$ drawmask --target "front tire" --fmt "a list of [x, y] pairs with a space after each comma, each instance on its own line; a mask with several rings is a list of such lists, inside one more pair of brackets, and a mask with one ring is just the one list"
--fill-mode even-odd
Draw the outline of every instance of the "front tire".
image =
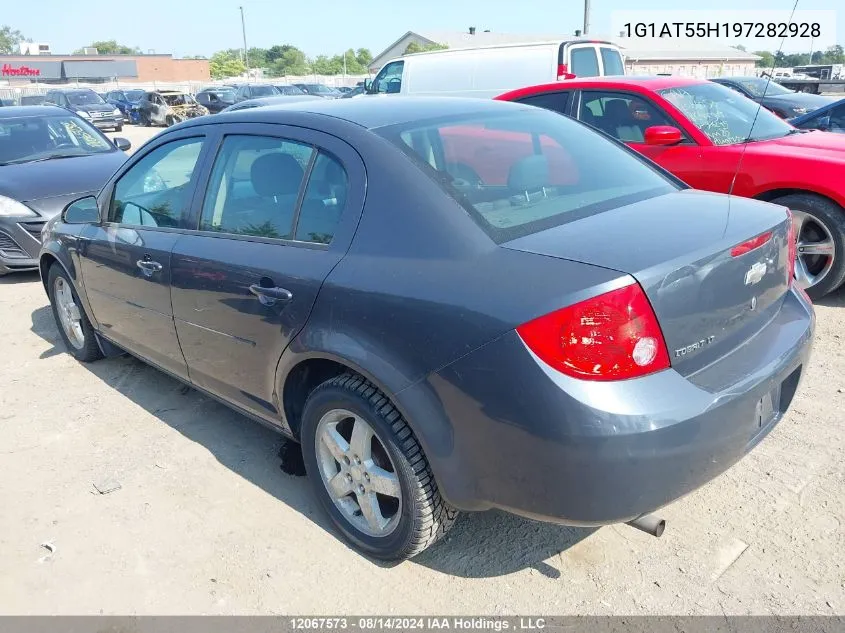
[[803, 288], [813, 300], [820, 299], [839, 287], [845, 280], [845, 210], [835, 203], [825, 198], [812, 194], [791, 194], [771, 200], [773, 203], [788, 207], [793, 213], [797, 240], [796, 283]]
[[317, 387], [308, 397], [303, 414], [301, 436], [303, 455], [307, 473], [320, 503], [342, 535], [358, 550], [374, 558], [387, 561], [398, 561], [413, 557], [432, 545], [450, 529], [459, 514], [441, 496], [429, 465], [416, 438], [402, 416], [385, 395], [361, 376], [348, 373], [329, 380]]
[[87, 317], [74, 288], [65, 271], [57, 264], [53, 264], [48, 273], [48, 287], [51, 304], [55, 320], [61, 336], [70, 354], [82, 362], [91, 362], [104, 357], [96, 340], [96, 335]]

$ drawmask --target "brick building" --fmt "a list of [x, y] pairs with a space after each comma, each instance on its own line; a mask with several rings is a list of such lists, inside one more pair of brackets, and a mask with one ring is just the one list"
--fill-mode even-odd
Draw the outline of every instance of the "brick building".
[[209, 61], [205, 59], [177, 59], [169, 54], [127, 55], [43, 55], [0, 55], [0, 83], [16, 86], [35, 84], [62, 84], [78, 82], [93, 83], [102, 83], [118, 80], [122, 82], [142, 82], [147, 83], [155, 81], [169, 82], [210, 81]]

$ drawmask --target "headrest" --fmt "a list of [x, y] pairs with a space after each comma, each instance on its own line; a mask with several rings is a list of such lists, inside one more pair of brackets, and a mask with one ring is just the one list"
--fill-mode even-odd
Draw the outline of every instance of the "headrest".
[[605, 104], [605, 116], [608, 116], [621, 119], [630, 117], [630, 112], [627, 103], [621, 99], [613, 99], [607, 101]]
[[294, 194], [298, 192], [304, 175], [304, 170], [296, 160], [290, 154], [276, 153], [268, 153], [257, 158], [252, 164], [250, 172], [252, 186], [258, 195], [267, 197], [272, 196]]
[[536, 154], [521, 159], [512, 165], [509, 171], [508, 178], [508, 187], [514, 190], [521, 191], [535, 191], [548, 184], [549, 170], [548, 161], [546, 157], [542, 155]]

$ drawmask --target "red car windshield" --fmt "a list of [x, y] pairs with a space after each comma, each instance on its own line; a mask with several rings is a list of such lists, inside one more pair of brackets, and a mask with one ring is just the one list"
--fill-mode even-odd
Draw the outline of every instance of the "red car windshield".
[[715, 83], [707, 83], [674, 87], [658, 90], [657, 93], [677, 108], [716, 145], [726, 145], [779, 138], [790, 133], [795, 129], [771, 112], [748, 98], [730, 89]]

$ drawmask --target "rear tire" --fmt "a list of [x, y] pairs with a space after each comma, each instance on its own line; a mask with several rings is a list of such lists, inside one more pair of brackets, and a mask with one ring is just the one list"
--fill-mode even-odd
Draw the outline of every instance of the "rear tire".
[[[387, 561], [399, 561], [415, 556], [439, 540], [455, 522], [458, 512], [441, 497], [430, 467], [415, 436], [399, 412], [384, 394], [361, 376], [347, 373], [324, 382], [309, 395], [303, 412], [301, 433], [302, 449], [306, 470], [320, 503], [342, 535], [359, 551], [374, 558]], [[355, 460], [359, 451], [353, 434], [360, 424], [373, 433], [373, 438], [366, 441], [368, 455]], [[379, 488], [376, 504], [378, 520], [374, 529], [364, 506], [370, 494], [376, 500], [375, 488]], [[342, 477], [349, 480], [349, 492], [330, 493], [328, 481], [334, 481]], [[349, 451], [337, 450], [338, 444], [327, 443], [327, 428], [342, 438], [337, 441]], [[383, 489], [400, 493], [394, 505], [392, 492], [382, 496]], [[349, 457], [349, 466], [342, 464]]]
[[48, 273], [48, 286], [51, 305], [58, 330], [70, 354], [82, 362], [90, 362], [101, 359], [103, 355], [96, 340], [96, 334], [87, 317], [74, 287], [63, 268], [57, 264], [53, 264]]
[[[796, 280], [813, 300], [819, 299], [841, 286], [845, 279], [845, 209], [825, 198], [812, 194], [791, 194], [771, 200], [772, 202], [789, 208], [804, 220], [800, 228], [798, 255], [796, 263]], [[832, 251], [829, 256], [808, 254], [802, 255], [801, 248], [818, 249], [823, 245], [832, 246]]]
[[115, 132], [118, 133], [122, 131], [123, 127], [123, 125], [120, 125], [115, 127]]

